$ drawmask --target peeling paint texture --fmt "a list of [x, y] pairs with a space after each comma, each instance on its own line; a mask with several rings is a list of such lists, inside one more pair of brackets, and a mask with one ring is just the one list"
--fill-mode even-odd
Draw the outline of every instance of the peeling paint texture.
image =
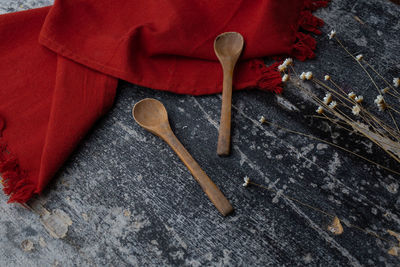
[[[310, 116], [315, 114], [316, 106], [289, 82], [281, 96], [254, 90], [234, 92], [232, 115], [232, 156], [219, 159], [216, 152], [221, 100], [220, 95], [194, 97], [172, 94], [140, 87], [121, 81], [112, 111], [97, 123], [42, 195], [30, 203], [31, 209], [6, 204], [7, 197], [0, 194], [0, 266], [302, 266], [400, 266], [397, 237], [392, 233], [400, 233], [400, 212], [399, 177], [391, 174], [345, 152], [305, 137], [292, 134], [258, 121], [261, 116], [282, 126], [339, 144], [399, 171], [399, 165], [387, 159], [386, 154], [368, 142]], [[400, 6], [386, 0], [335, 0], [326, 8], [318, 11], [317, 15], [325, 20], [324, 34], [318, 37], [317, 59], [294, 63], [298, 72], [310, 71], [321, 80], [327, 73], [346, 90], [351, 90], [363, 95], [366, 102], [373, 104], [377, 91], [362, 71], [326, 34], [332, 29], [336, 29], [337, 35], [352, 52], [361, 55], [389, 80], [400, 75]], [[235, 206], [235, 214], [226, 218], [220, 216], [183, 164], [164, 142], [140, 128], [131, 117], [131, 109], [135, 103], [147, 96], [161, 100], [168, 110], [171, 126], [182, 143]], [[50, 0], [0, 0], [0, 14], [52, 4]], [[333, 220], [283, 196], [290, 196], [337, 216], [342, 221], [343, 233], [336, 236], [327, 229]], [[242, 187], [245, 175], [254, 182], [274, 189], [278, 194], [253, 186]], [[355, 225], [384, 237], [389, 243], [348, 226]]]

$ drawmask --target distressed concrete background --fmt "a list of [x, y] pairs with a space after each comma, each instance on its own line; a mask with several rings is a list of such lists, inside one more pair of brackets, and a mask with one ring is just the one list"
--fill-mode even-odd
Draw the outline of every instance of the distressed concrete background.
[[[287, 85], [282, 96], [256, 91], [235, 92], [233, 99], [233, 149], [230, 158], [218, 158], [215, 152], [221, 99], [219, 95], [197, 97], [177, 95], [151, 90], [120, 81], [115, 105], [109, 114], [98, 123], [65, 165], [44, 194], [30, 204], [34, 212], [15, 205], [5, 204], [7, 197], [0, 195], [0, 266], [86, 266], [251, 265], [263, 265], [376, 266], [399, 266], [399, 258], [388, 254], [391, 244], [344, 225], [344, 233], [336, 237], [326, 230], [330, 218], [268, 191], [256, 187], [242, 188], [243, 176], [249, 176], [254, 182], [274, 188], [285, 194], [338, 216], [348, 222], [374, 232], [396, 244], [396, 239], [387, 233], [387, 229], [400, 233], [400, 205], [398, 177], [339, 150], [258, 122], [261, 115], [284, 126], [335, 142], [400, 171], [398, 166], [370, 142], [349, 136], [344, 132], [307, 116], [314, 113], [315, 105], [302, 96], [295, 87]], [[325, 34], [335, 27], [339, 37], [352, 52], [361, 53], [388, 79], [400, 76], [400, 7], [388, 1], [368, 0], [358, 1], [338, 0], [316, 13], [328, 24], [323, 29]], [[144, 97], [158, 98], [166, 105], [174, 132], [207, 173], [230, 199], [236, 210], [233, 216], [222, 218], [204, 195], [185, 167], [167, 145], [157, 138], [141, 129], [131, 118], [131, 107]], [[312, 70], [319, 78], [328, 73], [340, 84], [361, 94], [372, 104], [377, 92], [358, 66], [332, 41], [323, 35], [318, 38], [317, 58], [303, 63], [296, 62], [296, 70], [301, 71]], [[52, 1], [24, 1], [0, 0], [0, 14], [49, 5]]]

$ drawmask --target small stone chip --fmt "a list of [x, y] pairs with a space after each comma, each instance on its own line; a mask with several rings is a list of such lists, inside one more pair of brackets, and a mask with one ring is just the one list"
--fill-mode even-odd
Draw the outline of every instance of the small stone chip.
[[389, 254], [393, 256], [399, 256], [399, 252], [400, 248], [398, 247], [393, 247], [388, 251], [388, 255]]
[[89, 219], [88, 215], [86, 213], [82, 213], [82, 219], [83, 217], [84, 221], [88, 221]]
[[28, 252], [33, 250], [34, 249], [34, 245], [32, 241], [28, 240], [24, 240], [23, 242], [22, 240], [21, 246], [24, 251]]
[[343, 228], [342, 226], [339, 218], [335, 216], [331, 224], [331, 225], [328, 226], [328, 231], [329, 231], [335, 235], [339, 235], [343, 233]]
[[124, 210], [124, 212], [123, 213], [125, 217], [129, 217], [131, 214], [132, 213], [128, 210]]
[[46, 243], [43, 237], [39, 237], [39, 245], [42, 247], [46, 247]]

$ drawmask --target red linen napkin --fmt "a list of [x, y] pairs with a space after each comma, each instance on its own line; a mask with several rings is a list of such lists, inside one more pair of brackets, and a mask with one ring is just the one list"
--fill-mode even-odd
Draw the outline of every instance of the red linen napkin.
[[244, 1], [210, 0], [198, 1], [176, 0], [153, 1], [149, 0], [113, 0], [56, 0], [54, 6], [15, 13], [0, 15], [0, 172], [3, 179], [4, 192], [10, 196], [9, 202], [26, 202], [34, 194], [39, 194], [96, 120], [110, 108], [113, 102], [118, 78], [141, 86], [183, 94], [197, 95], [219, 93], [222, 88], [222, 72], [213, 49], [213, 41], [218, 34], [229, 31], [241, 32], [245, 40], [245, 48], [236, 69], [234, 89], [255, 88], [281, 93], [281, 76], [276, 69], [277, 64], [267, 67], [260, 58], [268, 56], [287, 55], [303, 60], [314, 57], [315, 41], [307, 32], [320, 33], [318, 27], [324, 23], [309, 12], [326, 5], [328, 1], [304, 0], [260, 0]]

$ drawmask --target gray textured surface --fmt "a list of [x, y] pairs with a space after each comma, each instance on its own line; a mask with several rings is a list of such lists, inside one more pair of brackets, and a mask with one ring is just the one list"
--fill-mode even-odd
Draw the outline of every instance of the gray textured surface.
[[[256, 182], [274, 187], [288, 195], [335, 214], [358, 226], [371, 230], [395, 242], [387, 233], [386, 228], [400, 233], [400, 205], [398, 177], [390, 174], [336, 149], [258, 123], [258, 118], [262, 115], [283, 125], [343, 144], [394, 168], [399, 169], [393, 162], [382, 159], [385, 155], [371, 147], [370, 142], [353, 139], [334, 128], [328, 127], [303, 115], [313, 113], [315, 106], [300, 95], [295, 88], [288, 86], [280, 99], [272, 94], [255, 91], [235, 92], [233, 102], [233, 142], [232, 157], [218, 158], [215, 153], [221, 96], [190, 97], [155, 91], [121, 82], [114, 107], [108, 115], [100, 121], [79, 147], [44, 194], [31, 205], [43, 206], [46, 210], [63, 212], [58, 223], [71, 221], [66, 237], [59, 239], [49, 234], [38, 214], [13, 205], [6, 205], [6, 196], [0, 195], [0, 266], [59, 266], [198, 265], [300, 265], [341, 266], [346, 265], [395, 266], [400, 264], [399, 258], [387, 254], [390, 245], [355, 229], [345, 227], [344, 235], [334, 236], [326, 231], [329, 219], [316, 212], [256, 187], [242, 188], [242, 178], [247, 175]], [[400, 75], [400, 7], [388, 1], [368, 0], [360, 1], [338, 0], [316, 14], [328, 23], [324, 28], [325, 33], [335, 27], [340, 37], [353, 52], [363, 53], [386, 78]], [[158, 98], [166, 105], [174, 132], [208, 174], [231, 200], [236, 210], [233, 216], [222, 218], [211, 205], [185, 167], [162, 141], [141, 129], [131, 118], [131, 108], [139, 100], [146, 97]], [[320, 76], [329, 73], [347, 88], [354, 88], [371, 102], [375, 95], [374, 89], [356, 64], [334, 43], [323, 36], [318, 38], [317, 59], [295, 64], [299, 71], [310, 70]], [[4, 13], [46, 5], [51, 1], [20, 1], [0, 0], [0, 12]], [[34, 248], [30, 251], [24, 251], [21, 243], [26, 240], [32, 241]], [[364, 21], [364, 26], [354, 19], [355, 14]]]

